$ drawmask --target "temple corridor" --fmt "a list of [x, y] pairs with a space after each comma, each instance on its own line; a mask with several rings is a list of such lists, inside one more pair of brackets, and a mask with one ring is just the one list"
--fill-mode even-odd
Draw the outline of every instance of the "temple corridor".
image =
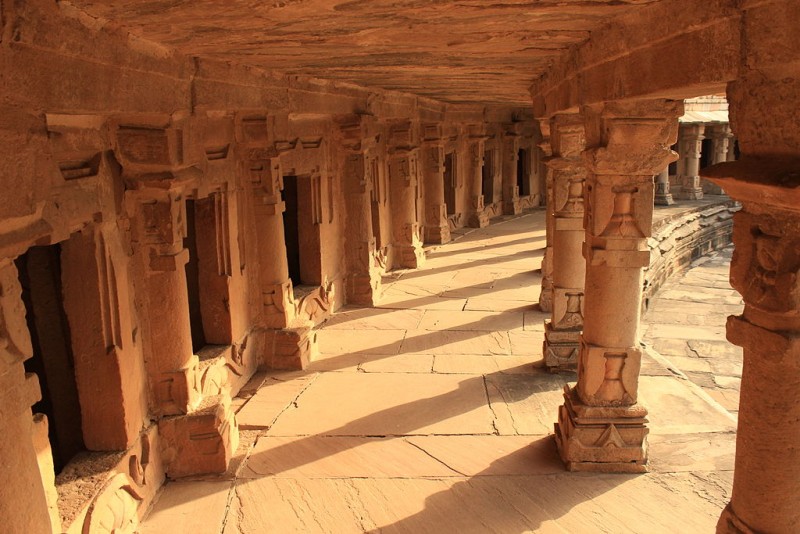
[[[731, 494], [735, 422], [732, 416], [650, 349], [644, 351], [639, 390], [641, 402], [649, 411], [650, 473], [621, 475], [565, 472], [553, 438], [553, 415], [563, 401], [563, 385], [575, 381], [574, 373], [549, 373], [541, 361], [545, 314], [536, 308], [545, 238], [545, 213], [540, 210], [494, 220], [489, 227], [466, 231], [451, 243], [428, 249], [426, 266], [416, 270], [393, 271], [384, 279], [384, 293], [375, 308], [346, 307], [327, 320], [318, 333], [319, 354], [306, 371], [257, 373], [233, 401], [240, 430], [240, 445], [226, 474], [169, 482], [141, 528], [143, 534], [167, 532], [179, 525], [184, 532], [232, 534], [270, 532], [624, 532], [711, 532]], [[656, 208], [655, 220], [676, 214], [677, 208]]]

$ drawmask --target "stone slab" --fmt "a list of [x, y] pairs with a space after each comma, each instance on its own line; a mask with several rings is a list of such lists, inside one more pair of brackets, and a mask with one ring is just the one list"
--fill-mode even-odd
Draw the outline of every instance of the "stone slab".
[[458, 330], [443, 330], [441, 331], [409, 331], [403, 341], [400, 352], [404, 354], [414, 353], [433, 354], [470, 354], [493, 355], [511, 355], [511, 346], [507, 332], [493, 332]]
[[365, 308], [349, 308], [338, 312], [324, 323], [323, 328], [327, 330], [399, 330], [416, 329], [423, 315], [423, 310], [411, 309], [387, 309]]
[[557, 417], [559, 407], [563, 402], [563, 387], [573, 376], [554, 374], [541, 370], [533, 375], [496, 374], [486, 375], [486, 385], [493, 412], [496, 418], [495, 425], [500, 435], [540, 435], [552, 432], [554, 422]]
[[353, 354], [357, 353], [368, 354], [384, 354], [388, 355], [397, 354], [405, 336], [406, 330], [381, 330], [379, 334], [372, 330], [332, 330], [322, 329], [317, 334], [318, 349], [321, 354]]
[[684, 380], [660, 376], [641, 376], [639, 384], [639, 400], [648, 410], [649, 427], [651, 434], [685, 434], [703, 432], [726, 432], [735, 431], [735, 424], [727, 413], [723, 413], [700, 396], [695, 389]]
[[294, 402], [297, 398], [319, 375], [313, 373], [284, 380], [283, 379], [269, 378], [264, 382], [256, 394], [252, 396], [236, 414], [237, 421], [241, 429], [254, 428], [269, 428], [283, 411]]
[[507, 331], [523, 328], [523, 313], [516, 311], [498, 313], [494, 312], [464, 311], [457, 313], [438, 310], [427, 310], [419, 323], [419, 330], [459, 330], [482, 331]]
[[736, 438], [733, 432], [726, 433], [705, 433], [665, 435], [653, 434], [649, 437], [649, 469], [653, 472], [687, 472], [710, 471], [732, 471], [734, 467]]
[[261, 437], [253, 450], [241, 478], [277, 477], [306, 479], [321, 478], [402, 478], [441, 477], [457, 476], [457, 472], [416, 445], [403, 438], [369, 438], [357, 436], [307, 436], [303, 437]]
[[165, 486], [146, 519], [139, 527], [139, 534], [162, 534], [168, 532], [188, 532], [200, 534], [218, 534], [222, 529], [227, 510], [228, 498], [233, 486], [232, 481], [196, 481], [192, 482], [168, 482]]
[[488, 404], [482, 377], [467, 377], [459, 375], [380, 373], [328, 373], [319, 377], [290, 408], [286, 410], [268, 432], [273, 436], [321, 435], [378, 436], [416, 434], [493, 434], [493, 416]]
[[534, 358], [526, 356], [494, 356], [462, 354], [437, 354], [433, 363], [433, 372], [445, 374], [464, 374], [481, 375], [501, 372], [512, 374], [530, 374], [536, 372]]

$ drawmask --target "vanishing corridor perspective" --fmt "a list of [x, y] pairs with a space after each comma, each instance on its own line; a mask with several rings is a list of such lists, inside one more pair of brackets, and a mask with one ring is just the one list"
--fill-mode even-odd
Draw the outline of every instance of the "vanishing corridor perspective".
[[545, 246], [543, 212], [501, 221], [429, 252], [424, 268], [399, 273], [386, 285], [385, 298], [376, 308], [346, 307], [326, 322], [317, 335], [321, 356], [304, 371], [257, 373], [235, 401], [242, 443], [225, 476], [169, 483], [140, 529], [143, 534], [169, 532], [171, 525], [182, 524], [187, 532], [227, 533], [290, 532], [599, 532], [700, 532], [712, 530], [729, 495], [732, 472], [735, 419], [651, 352], [643, 354], [642, 400], [649, 408], [652, 467], [647, 475], [589, 476], [565, 472], [552, 437], [552, 415], [563, 401], [562, 389], [575, 375], [549, 373], [541, 360], [544, 313], [529, 306], [539, 289], [539, 266]]
[[800, 1], [793, 0], [284, 0], [271, 2], [194, 0], [0, 0], [0, 526], [12, 534], [343, 532], [642, 532], [795, 533], [800, 531]]

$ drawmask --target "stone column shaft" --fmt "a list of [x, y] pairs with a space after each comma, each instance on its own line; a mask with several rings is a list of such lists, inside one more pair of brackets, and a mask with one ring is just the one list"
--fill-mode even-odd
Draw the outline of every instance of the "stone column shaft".
[[506, 132], [503, 138], [502, 145], [502, 177], [503, 213], [512, 215], [519, 214], [521, 210], [519, 199], [519, 195], [517, 175], [517, 166], [520, 135], [519, 137], [518, 125], [514, 124]]
[[443, 142], [426, 142], [421, 151], [423, 156], [422, 167], [422, 172], [424, 187], [425, 209], [424, 234], [424, 243], [444, 244], [450, 241], [450, 229], [447, 216], [447, 209], [445, 201], [444, 174], [445, 170], [444, 159], [445, 159]]
[[647, 452], [646, 409], [638, 403], [638, 378], [641, 361], [638, 332], [643, 270], [649, 263], [648, 237], [652, 234], [653, 176], [676, 158], [670, 147], [677, 135], [677, 120], [683, 111], [682, 102], [657, 100], [612, 103], [585, 108], [587, 149], [584, 154], [589, 173], [585, 188], [585, 237], [586, 279], [584, 303], [584, 327], [578, 360], [578, 381], [575, 387], [565, 389], [565, 403], [561, 406], [555, 434], [560, 453], [569, 470], [616, 472], [640, 472], [646, 470]]
[[[745, 305], [742, 315], [728, 318], [727, 340], [744, 348], [733, 487], [730, 502], [724, 511], [717, 526], [717, 533], [797, 532], [800, 525], [800, 334], [800, 166], [800, 129], [795, 123], [775, 118], [795, 116], [800, 99], [800, 81], [781, 69], [797, 72], [797, 63], [783, 63], [785, 56], [773, 57], [775, 31], [787, 36], [800, 13], [800, 6], [789, 1], [754, 7], [754, 15], [745, 25], [743, 48], [752, 53], [740, 79], [728, 85], [728, 98], [731, 108], [731, 126], [740, 142], [741, 159], [709, 168], [703, 174], [721, 186], [730, 197], [742, 203], [742, 208], [734, 217], [733, 241], [735, 246], [730, 275], [731, 285], [741, 293]], [[778, 61], [778, 66], [752, 65], [757, 60], [763, 62]], [[753, 21], [769, 20], [772, 24], [766, 25]], [[792, 58], [799, 57], [793, 49]]]
[[583, 222], [584, 210], [584, 188], [586, 169], [582, 156], [585, 145], [585, 130], [583, 117], [579, 114], [554, 116], [551, 128], [551, 139], [554, 156], [546, 163], [552, 171], [553, 181], [554, 219], [552, 242], [552, 318], [545, 321], [545, 333], [544, 350], [545, 364], [551, 369], [575, 369], [577, 364], [583, 318], [582, 306], [586, 271], [586, 264], [582, 254], [584, 238]]
[[655, 187], [655, 197], [654, 201], [655, 205], [662, 205], [666, 206], [674, 204], [674, 200], [670, 189], [669, 172], [669, 168], [666, 168], [657, 175]]
[[681, 129], [681, 141], [680, 145], [681, 155], [683, 162], [681, 197], [682, 199], [695, 200], [703, 198], [703, 192], [700, 181], [699, 173], [700, 159], [702, 151], [702, 141], [704, 138], [704, 126], [700, 124], [686, 124]]
[[553, 296], [552, 290], [553, 286], [553, 244], [554, 226], [553, 171], [546, 163], [552, 156], [550, 120], [540, 120], [539, 122], [542, 139], [539, 145], [543, 155], [543, 164], [542, 169], [544, 174], [546, 230], [546, 246], [541, 265], [542, 280], [539, 301], [539, 309], [544, 312], [551, 312]]
[[484, 139], [472, 141], [470, 148], [470, 159], [472, 167], [470, 175], [470, 189], [471, 207], [468, 222], [469, 226], [475, 228], [483, 228], [489, 224], [489, 217], [485, 211], [484, 198], [482, 192], [482, 177], [484, 161]]
[[416, 203], [418, 195], [419, 180], [418, 149], [394, 152], [389, 159], [390, 184], [392, 208], [392, 222], [396, 256], [399, 266], [405, 268], [418, 268], [424, 264], [424, 252], [422, 247], [421, 230], [417, 215]]

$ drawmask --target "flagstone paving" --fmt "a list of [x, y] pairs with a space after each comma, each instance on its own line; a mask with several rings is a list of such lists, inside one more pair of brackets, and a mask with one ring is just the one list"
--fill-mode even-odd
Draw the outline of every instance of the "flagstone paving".
[[574, 374], [551, 374], [540, 366], [544, 314], [537, 309], [544, 238], [544, 212], [534, 212], [467, 233], [454, 243], [431, 249], [424, 269], [389, 273], [379, 308], [344, 308], [319, 329], [320, 357], [304, 372], [258, 373], [234, 400], [242, 441], [228, 474], [169, 483], [141, 528], [141, 533], [249, 534], [272, 532], [520, 533], [525, 532], [713, 532], [720, 512], [730, 497], [735, 436], [734, 417], [708, 395], [731, 407], [719, 390], [734, 390], [738, 366], [724, 339], [724, 313], [735, 312], [736, 297], [718, 278], [727, 268], [724, 253], [686, 273], [651, 301], [646, 340], [664, 355], [647, 350], [643, 362], [639, 396], [650, 412], [650, 472], [639, 476], [565, 473], [551, 435], [564, 385], [575, 380]]

